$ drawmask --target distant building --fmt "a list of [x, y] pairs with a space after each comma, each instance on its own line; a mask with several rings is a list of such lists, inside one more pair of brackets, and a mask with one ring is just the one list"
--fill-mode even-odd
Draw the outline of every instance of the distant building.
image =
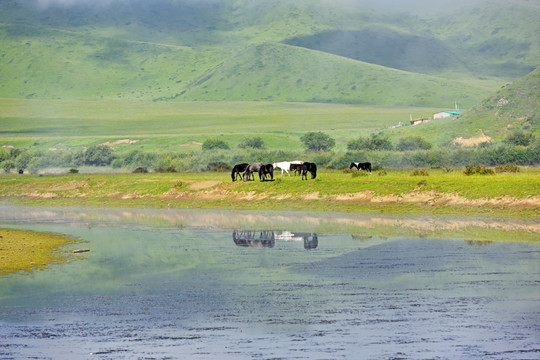
[[451, 114], [447, 112], [439, 112], [441, 113], [437, 113], [433, 115], [433, 119], [443, 119], [451, 116], [453, 114]]
[[431, 121], [433, 119], [429, 118], [418, 118], [410, 121], [410, 122], [412, 126], [424, 123], [427, 123]]
[[413, 120], [412, 115], [410, 115], [410, 124], [413, 126], [424, 123], [430, 122], [433, 119], [429, 118], [418, 118], [414, 119]]

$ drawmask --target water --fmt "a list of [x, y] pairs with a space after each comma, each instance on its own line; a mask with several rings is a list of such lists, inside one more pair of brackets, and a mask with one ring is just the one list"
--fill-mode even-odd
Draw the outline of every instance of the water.
[[[502, 219], [396, 218], [367, 215], [184, 210], [47, 209], [4, 206], [0, 208], [0, 226], [68, 234], [86, 242], [72, 248], [91, 248], [90, 252], [77, 257], [82, 259], [31, 274], [15, 274], [0, 278], [0, 359], [79, 359], [349, 359], [540, 359], [540, 243], [470, 241], [476, 231], [503, 237], [537, 237], [538, 221]], [[454, 235], [443, 240], [434, 229], [438, 226], [445, 235], [451, 227]]]

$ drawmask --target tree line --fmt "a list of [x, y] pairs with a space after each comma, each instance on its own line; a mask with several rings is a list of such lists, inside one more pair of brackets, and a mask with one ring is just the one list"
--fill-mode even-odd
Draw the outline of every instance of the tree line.
[[530, 133], [514, 132], [499, 144], [485, 144], [471, 148], [457, 146], [441, 148], [436, 148], [422, 137], [404, 137], [393, 143], [382, 134], [375, 134], [350, 140], [346, 145], [347, 151], [333, 151], [336, 141], [324, 132], [309, 132], [300, 138], [305, 149], [296, 151], [272, 150], [268, 149], [261, 137], [248, 137], [233, 150], [224, 140], [217, 138], [208, 139], [202, 145], [201, 150], [183, 153], [171, 152], [149, 152], [138, 150], [120, 154], [115, 152], [111, 147], [103, 145], [94, 145], [76, 152], [62, 151], [37, 151], [0, 148], [0, 167], [4, 172], [21, 171], [36, 173], [41, 169], [54, 168], [76, 168], [84, 166], [109, 167], [117, 169], [128, 169], [143, 168], [155, 171], [190, 171], [227, 170], [234, 164], [242, 162], [267, 162], [300, 159], [317, 163], [319, 167], [336, 169], [348, 167], [351, 162], [370, 162], [377, 166], [385, 168], [413, 168], [462, 167], [474, 165], [494, 166], [510, 164], [523, 165], [540, 165], [540, 141]]

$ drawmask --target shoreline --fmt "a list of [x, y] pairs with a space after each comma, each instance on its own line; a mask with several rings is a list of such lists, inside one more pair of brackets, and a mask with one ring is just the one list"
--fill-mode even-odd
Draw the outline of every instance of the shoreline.
[[413, 214], [451, 214], [526, 217], [537, 217], [540, 210], [540, 170], [535, 169], [524, 173], [487, 176], [465, 176], [458, 173], [446, 174], [441, 171], [430, 171], [430, 176], [420, 177], [411, 176], [405, 171], [392, 170], [388, 176], [369, 175], [356, 177], [339, 171], [322, 171], [316, 179], [304, 181], [298, 177], [276, 176], [274, 181], [231, 182], [227, 173], [117, 174], [35, 175], [0, 175], [0, 203], [17, 204], [36, 206], [54, 206], [183, 208], [249, 209], [254, 210], [294, 210]]

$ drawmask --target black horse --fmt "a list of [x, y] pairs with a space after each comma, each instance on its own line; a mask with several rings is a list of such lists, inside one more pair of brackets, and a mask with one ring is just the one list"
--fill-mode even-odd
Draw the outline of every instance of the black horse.
[[351, 163], [350, 165], [350, 169], [355, 168], [356, 168], [359, 170], [365, 170], [371, 172], [372, 170], [371, 164], [370, 162], [367, 162], [363, 163]]
[[302, 180], [307, 180], [307, 173], [310, 172], [311, 174], [311, 179], [315, 179], [317, 174], [317, 167], [315, 163], [305, 162], [302, 165]]
[[294, 174], [297, 175], [301, 174], [302, 170], [302, 164], [291, 164], [289, 169], [290, 171], [294, 171]]
[[238, 164], [234, 166], [231, 173], [231, 177], [233, 182], [237, 180], [237, 177], [242, 177], [242, 173], [244, 173], [245, 172], [247, 167], [250, 164], [244, 163], [240, 164]]
[[273, 181], [273, 175], [274, 169], [273, 164], [265, 164], [261, 169], [260, 173], [262, 173], [262, 180], [265, 181], [266, 181], [266, 176], [268, 175], [270, 176], [270, 180]]
[[243, 182], [248, 181], [252, 179], [254, 180], [254, 173], [257, 172], [259, 173], [259, 178], [262, 182], [263, 176], [264, 170], [263, 170], [266, 166], [264, 163], [260, 162], [256, 163], [253, 163], [248, 165], [243, 175]]

